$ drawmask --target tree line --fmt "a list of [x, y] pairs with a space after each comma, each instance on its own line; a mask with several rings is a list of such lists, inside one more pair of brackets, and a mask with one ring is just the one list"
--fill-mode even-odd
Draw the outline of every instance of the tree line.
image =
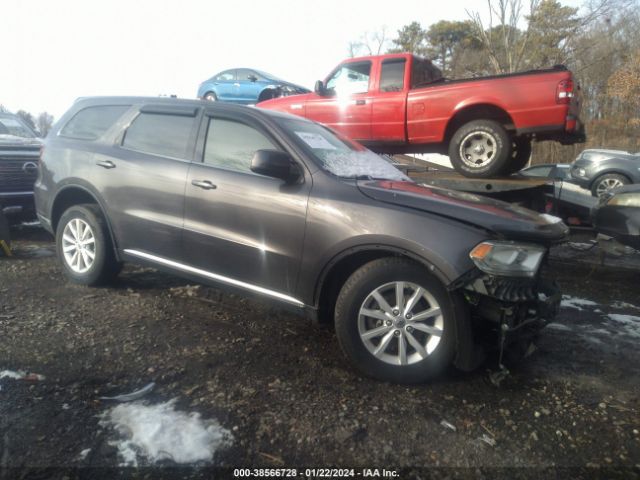
[[[46, 112], [42, 112], [35, 117], [30, 113], [24, 110], [18, 110], [15, 114], [21, 118], [31, 129], [42, 137], [45, 137], [54, 124], [54, 116]], [[9, 110], [0, 103], [0, 113], [10, 113]]]
[[350, 56], [400, 52], [409, 52], [429, 58], [450, 78], [463, 78], [544, 68], [564, 64], [573, 71], [582, 99], [582, 118], [586, 125], [588, 139], [586, 145], [562, 146], [554, 142], [534, 143], [533, 163], [571, 162], [583, 148], [611, 148], [640, 152], [640, 0], [589, 0], [580, 8], [567, 6], [555, 0], [486, 0], [482, 10], [464, 12], [465, 19], [458, 21], [443, 20], [426, 26], [416, 21], [402, 27], [392, 38], [384, 27], [373, 33], [366, 33], [348, 46]]

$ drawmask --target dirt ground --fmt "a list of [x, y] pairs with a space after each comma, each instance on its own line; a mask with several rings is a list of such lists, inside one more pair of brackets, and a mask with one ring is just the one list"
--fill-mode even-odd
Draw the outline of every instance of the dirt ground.
[[[410, 387], [386, 384], [360, 377], [347, 366], [331, 328], [322, 328], [258, 300], [242, 298], [208, 287], [191, 287], [183, 280], [148, 269], [128, 265], [114, 287], [95, 289], [67, 284], [55, 258], [52, 239], [37, 226], [23, 226], [14, 231], [14, 258], [0, 258], [0, 370], [22, 370], [46, 376], [42, 381], [0, 379], [0, 478], [114, 478], [121, 475], [196, 477], [212, 473], [204, 469], [172, 469], [172, 462], [166, 460], [158, 471], [112, 470], [121, 462], [111, 442], [117, 433], [99, 425], [99, 415], [109, 407], [98, 397], [126, 393], [155, 381], [156, 389], [144, 399], [152, 403], [176, 398], [180, 409], [216, 419], [234, 435], [232, 445], [216, 453], [215, 465], [225, 467], [357, 467], [397, 469], [402, 478], [457, 477], [636, 478], [640, 473], [640, 319], [640, 270], [591, 266], [557, 257], [550, 263], [567, 298], [557, 321], [542, 332], [537, 351], [522, 363], [510, 366], [510, 374], [496, 387], [489, 375], [497, 370], [495, 356], [474, 373], [451, 372], [431, 384]], [[92, 449], [82, 460], [79, 452]]]

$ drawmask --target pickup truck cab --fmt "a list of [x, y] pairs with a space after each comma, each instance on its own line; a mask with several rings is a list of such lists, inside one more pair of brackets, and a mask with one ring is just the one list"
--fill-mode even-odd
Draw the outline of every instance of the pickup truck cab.
[[466, 176], [484, 178], [518, 171], [527, 164], [531, 151], [531, 140], [555, 140], [565, 144], [583, 142], [585, 137], [579, 117], [580, 100], [570, 71], [561, 65], [550, 69], [457, 80], [446, 79], [430, 61], [411, 54], [389, 54], [348, 59], [341, 63], [322, 81], [316, 82], [315, 92], [260, 102], [258, 107], [296, 114], [324, 124], [380, 153], [447, 153], [456, 170]]

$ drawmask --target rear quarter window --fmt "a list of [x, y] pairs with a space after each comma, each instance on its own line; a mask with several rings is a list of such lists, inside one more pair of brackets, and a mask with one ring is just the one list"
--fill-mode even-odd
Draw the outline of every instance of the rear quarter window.
[[114, 106], [103, 105], [85, 108], [76, 113], [66, 124], [59, 133], [60, 136], [84, 140], [95, 140], [101, 137], [130, 107], [130, 105], [120, 105]]

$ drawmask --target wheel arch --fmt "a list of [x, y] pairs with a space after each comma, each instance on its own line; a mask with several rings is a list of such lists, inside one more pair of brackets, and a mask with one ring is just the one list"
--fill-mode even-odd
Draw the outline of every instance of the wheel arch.
[[463, 125], [474, 120], [493, 120], [499, 122], [509, 131], [515, 130], [515, 125], [513, 119], [505, 109], [492, 103], [482, 103], [466, 104], [456, 109], [455, 113], [449, 121], [445, 129], [444, 140], [448, 144], [456, 131]]
[[314, 292], [314, 304], [317, 309], [319, 323], [332, 323], [336, 300], [342, 286], [351, 274], [365, 264], [373, 260], [386, 257], [401, 257], [409, 259], [423, 266], [447, 287], [452, 282], [433, 262], [410, 251], [395, 246], [379, 244], [371, 244], [346, 249], [336, 255], [326, 264], [318, 278]]
[[278, 97], [278, 87], [274, 85], [266, 85], [260, 92], [257, 99], [257, 103], [268, 100]]
[[68, 185], [59, 190], [52, 203], [50, 215], [51, 223], [51, 227], [54, 233], [56, 232], [60, 218], [67, 209], [75, 205], [84, 204], [92, 204], [97, 205], [101, 212], [106, 223], [110, 238], [114, 247], [114, 253], [118, 261], [120, 261], [115, 237], [108, 217], [102, 204], [96, 195], [87, 188], [79, 185]]

